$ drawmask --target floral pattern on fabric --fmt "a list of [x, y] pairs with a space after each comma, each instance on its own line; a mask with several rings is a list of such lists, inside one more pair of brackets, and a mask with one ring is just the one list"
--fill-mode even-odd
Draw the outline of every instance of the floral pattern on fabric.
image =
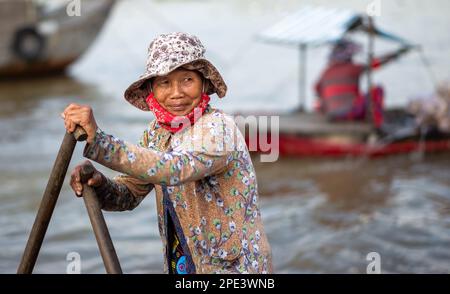
[[[176, 229], [180, 231], [185, 239], [186, 248], [183, 252], [192, 258], [197, 273], [272, 273], [271, 250], [263, 228], [258, 202], [257, 182], [252, 162], [243, 137], [233, 120], [220, 111], [209, 107], [201, 118], [193, 126], [172, 135], [155, 121], [151, 122], [140, 141], [140, 146], [130, 144], [99, 130], [92, 145], [87, 145], [84, 152], [85, 156], [125, 175], [120, 178], [133, 195], [143, 195], [135, 189], [148, 185], [154, 185], [158, 215], [158, 226], [164, 246], [164, 253], [167, 257], [167, 239], [164, 220], [165, 204], [162, 187], [167, 186], [167, 194], [178, 224]], [[169, 264], [165, 261], [165, 270], [167, 273]]]

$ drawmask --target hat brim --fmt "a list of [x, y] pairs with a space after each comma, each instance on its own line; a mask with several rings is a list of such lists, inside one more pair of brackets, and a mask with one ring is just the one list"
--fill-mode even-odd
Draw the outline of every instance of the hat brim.
[[[226, 95], [227, 87], [221, 75], [214, 65], [206, 59], [202, 58], [183, 64], [181, 64], [171, 70], [172, 71], [181, 67], [191, 70], [198, 70], [209, 82], [204, 91], [209, 95], [216, 93], [220, 99]], [[150, 73], [147, 72], [141, 76], [138, 80], [132, 83], [125, 91], [124, 96], [126, 100], [134, 106], [144, 111], [151, 111], [146, 103], [146, 99], [150, 93], [148, 88], [145, 84], [146, 81], [157, 76], [165, 75], [166, 74]]]

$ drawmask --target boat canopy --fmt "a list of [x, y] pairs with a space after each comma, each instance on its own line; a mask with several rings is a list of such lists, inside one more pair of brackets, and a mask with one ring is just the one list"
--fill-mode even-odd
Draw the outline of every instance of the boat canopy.
[[[343, 38], [347, 33], [355, 31], [362, 31], [368, 33], [369, 39], [369, 59], [371, 59], [373, 50], [372, 41], [375, 36], [399, 43], [403, 46], [415, 46], [401, 37], [383, 30], [374, 25], [372, 19], [366, 14], [344, 9], [331, 8], [319, 6], [306, 6], [296, 12], [285, 17], [280, 21], [272, 26], [256, 35], [256, 39], [266, 42], [284, 45], [291, 45], [299, 48], [299, 94], [300, 104], [298, 110], [304, 110], [304, 104], [306, 97], [306, 76], [307, 72], [306, 67], [306, 56], [307, 48], [312, 47], [316, 47], [322, 45], [331, 44]], [[366, 72], [370, 76], [370, 70]], [[369, 84], [371, 84], [371, 79], [369, 78]]]
[[[257, 38], [263, 41], [288, 45], [302, 46], [309, 46], [314, 47], [335, 42], [340, 39], [348, 32], [358, 30], [367, 31], [367, 27], [363, 19], [368, 15], [350, 10], [324, 7], [320, 6], [317, 7], [307, 6], [294, 13], [287, 16], [277, 23], [257, 35]], [[411, 43], [396, 35], [375, 27], [374, 31], [377, 36], [406, 45], [412, 45]]]

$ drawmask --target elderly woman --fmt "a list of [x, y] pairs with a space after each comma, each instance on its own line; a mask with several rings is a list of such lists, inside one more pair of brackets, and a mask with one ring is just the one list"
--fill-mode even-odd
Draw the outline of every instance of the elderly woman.
[[[183, 33], [162, 34], [150, 43], [148, 53], [147, 72], [125, 90], [125, 99], [139, 109], [153, 112], [156, 118], [150, 122], [136, 146], [106, 133], [98, 127], [90, 107], [71, 104], [62, 113], [67, 131], [72, 133], [78, 124], [88, 133], [88, 139], [84, 151], [84, 156], [122, 174], [110, 179], [97, 171], [87, 183], [96, 190], [102, 209], [109, 211], [121, 211], [134, 209], [151, 190], [155, 188], [159, 230], [163, 243], [165, 272], [178, 274], [187, 273], [272, 273], [271, 250], [263, 226], [259, 207], [256, 176], [249, 153], [242, 135], [234, 122], [221, 111], [210, 106], [210, 94], [216, 93], [220, 98], [225, 96], [227, 88], [218, 70], [204, 57], [205, 49], [197, 37]], [[82, 192], [79, 164], [73, 171], [71, 177], [71, 186], [79, 197]], [[92, 164], [88, 161], [82, 164]]]

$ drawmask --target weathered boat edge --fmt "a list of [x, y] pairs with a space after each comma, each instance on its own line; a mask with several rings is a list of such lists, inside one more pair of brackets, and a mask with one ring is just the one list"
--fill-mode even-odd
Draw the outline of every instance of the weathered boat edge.
[[[90, 9], [90, 12], [82, 19], [83, 16], [76, 16], [64, 19], [58, 15], [49, 15], [47, 19], [38, 19], [40, 23], [46, 24], [58, 22], [58, 29], [46, 36], [46, 47], [41, 58], [32, 61], [28, 61], [18, 58], [11, 53], [9, 61], [0, 66], [0, 80], [27, 78], [44, 75], [59, 74], [83, 55], [89, 48], [95, 40], [111, 12], [116, 0], [103, 0], [105, 1], [93, 3], [97, 5], [96, 9]], [[23, 27], [28, 27], [28, 24], [23, 24]], [[84, 41], [80, 42], [81, 37]], [[69, 33], [72, 29], [73, 33]], [[89, 29], [89, 33], [85, 32]]]

